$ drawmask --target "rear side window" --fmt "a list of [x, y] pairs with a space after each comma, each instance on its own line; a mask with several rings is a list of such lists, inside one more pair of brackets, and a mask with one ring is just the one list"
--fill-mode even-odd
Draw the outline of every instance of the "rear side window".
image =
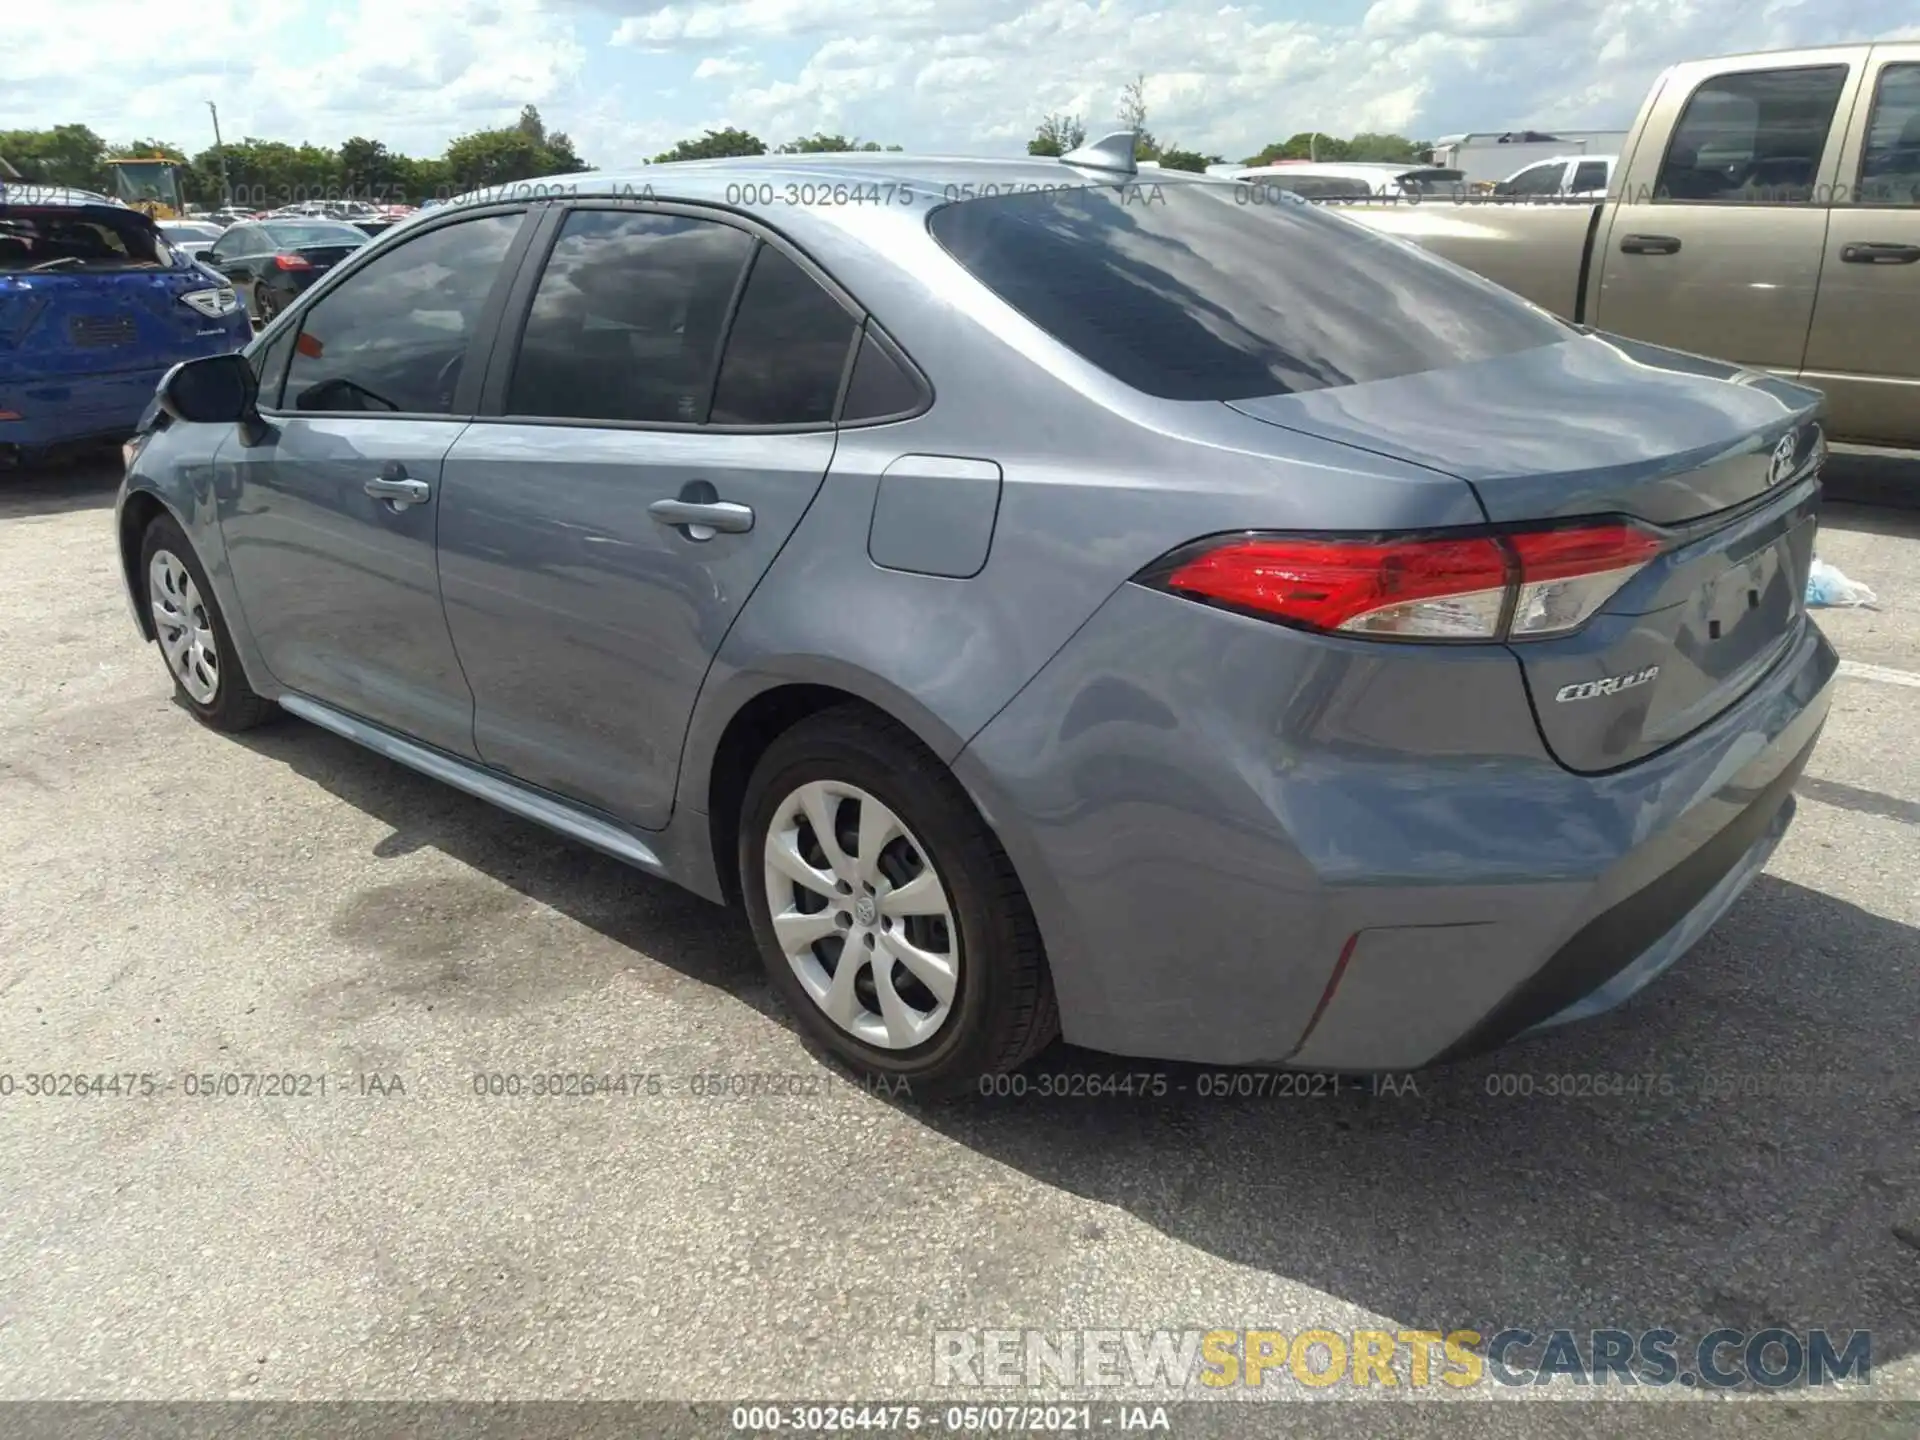
[[857, 326], [852, 316], [788, 256], [769, 245], [761, 244], [728, 337], [710, 416], [715, 424], [823, 424], [831, 421]]
[[1608, 183], [1608, 171], [1604, 161], [1583, 161], [1577, 165], [1570, 188], [1576, 195], [1605, 190]]
[[504, 410], [511, 415], [619, 422], [700, 423], [711, 395], [722, 328], [755, 240], [732, 226], [683, 216], [609, 210], [580, 210], [568, 215], [536, 290], [512, 374]]
[[1920, 64], [1892, 64], [1881, 71], [1863, 153], [1858, 199], [1866, 204], [1920, 206]]
[[283, 391], [283, 405], [299, 411], [449, 414], [472, 332], [521, 221], [518, 213], [471, 218], [421, 234], [376, 258], [317, 301], [303, 316]]
[[1236, 202], [1241, 186], [1165, 182], [998, 196], [945, 205], [929, 218], [933, 237], [976, 278], [1055, 339], [1126, 384], [1151, 395], [1177, 400], [1230, 400], [1362, 383], [1482, 360], [1564, 340], [1564, 327], [1509, 293], [1294, 196], [1261, 206]]
[[1844, 64], [1796, 69], [1746, 72], [1713, 77], [1701, 84], [1687, 100], [1657, 178], [1654, 201], [1668, 203], [1804, 204], [1813, 201], [1819, 164], [1848, 70]]
[[927, 392], [916, 376], [895, 358], [888, 347], [869, 329], [863, 336], [848, 386], [841, 419], [845, 424], [911, 415], [920, 409], [928, 400]]

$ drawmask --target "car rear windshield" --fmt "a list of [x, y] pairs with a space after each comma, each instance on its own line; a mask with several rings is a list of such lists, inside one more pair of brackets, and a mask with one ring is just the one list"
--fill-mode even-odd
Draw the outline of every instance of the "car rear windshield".
[[265, 227], [274, 243], [288, 247], [317, 247], [360, 244], [367, 239], [365, 233], [349, 226], [330, 222], [274, 222]]
[[959, 201], [935, 209], [928, 222], [935, 239], [983, 284], [1060, 342], [1116, 378], [1149, 395], [1178, 400], [1231, 400], [1357, 384], [1493, 358], [1567, 339], [1566, 328], [1511, 294], [1292, 195], [1246, 185], [1169, 182], [1040, 191]]
[[58, 207], [36, 208], [0, 205], [0, 272], [43, 271], [69, 272], [164, 267], [172, 261], [153, 229], [133, 217], [125, 221], [99, 211], [78, 212]]

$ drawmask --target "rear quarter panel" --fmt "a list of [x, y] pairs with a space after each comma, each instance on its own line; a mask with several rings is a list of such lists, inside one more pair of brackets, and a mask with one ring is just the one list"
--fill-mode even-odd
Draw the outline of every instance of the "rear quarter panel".
[[[705, 808], [713, 755], [729, 718], [754, 694], [783, 682], [825, 683], [867, 698], [913, 728], [936, 754], [949, 761], [1131, 575], [1174, 546], [1207, 534], [1252, 527], [1377, 529], [1478, 523], [1484, 518], [1470, 486], [1422, 467], [1266, 426], [1217, 403], [1154, 401], [1105, 376], [982, 288], [930, 238], [919, 213], [836, 224], [830, 216], [778, 215], [770, 218], [850, 290], [930, 377], [936, 397], [927, 413], [902, 423], [842, 430], [829, 473], [816, 499], [726, 637], [695, 709], [679, 790], [685, 804]], [[992, 461], [1004, 476], [985, 564], [966, 580], [882, 568], [869, 555], [869, 538], [881, 474], [905, 455]]]

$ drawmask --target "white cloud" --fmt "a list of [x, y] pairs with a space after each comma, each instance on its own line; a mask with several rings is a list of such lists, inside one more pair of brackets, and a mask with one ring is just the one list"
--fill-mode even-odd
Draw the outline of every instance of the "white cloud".
[[1145, 71], [1150, 127], [1160, 139], [1236, 157], [1308, 127], [1338, 134], [1376, 128], [1420, 135], [1471, 128], [1626, 124], [1657, 70], [1675, 60], [1794, 44], [1862, 39], [1918, 29], [1910, 0], [1379, 0], [1345, 23], [1305, 19], [1294, 5], [1185, 0], [673, 0], [192, 0], [190, 29], [213, 40], [146, 47], [122, 65], [107, 40], [134, 16], [124, 0], [11, 0], [0, 57], [0, 128], [81, 121], [114, 139], [152, 134], [197, 148], [208, 140], [204, 100], [218, 99], [225, 133], [330, 143], [359, 132], [415, 153], [432, 153], [463, 130], [506, 123], [529, 101], [599, 165], [624, 165], [705, 129], [737, 124], [772, 142], [824, 128], [918, 148], [1016, 150], [1047, 111], [1080, 113], [1093, 128], [1113, 117], [1124, 82]]

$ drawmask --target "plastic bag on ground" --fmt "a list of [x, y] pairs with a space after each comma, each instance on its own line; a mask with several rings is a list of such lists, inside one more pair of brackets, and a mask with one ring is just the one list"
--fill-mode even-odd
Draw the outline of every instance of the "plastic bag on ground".
[[1834, 566], [1815, 557], [1811, 563], [1807, 584], [1806, 603], [1811, 607], [1845, 607], [1872, 606], [1878, 601], [1875, 593], [1865, 585], [1851, 580]]

